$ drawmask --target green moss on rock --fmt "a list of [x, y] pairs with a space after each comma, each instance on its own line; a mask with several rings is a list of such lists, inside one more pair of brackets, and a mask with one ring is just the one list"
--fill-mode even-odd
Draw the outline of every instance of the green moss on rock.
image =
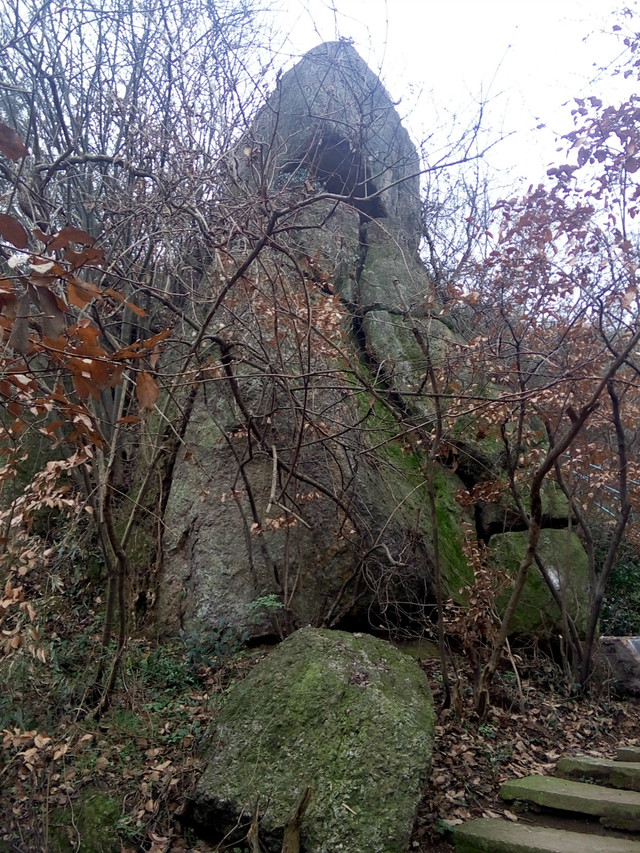
[[[426, 457], [407, 449], [401, 439], [397, 438], [397, 423], [382, 404], [376, 403], [366, 426], [376, 455], [384, 467], [385, 490], [379, 489], [379, 479], [363, 485], [362, 492], [368, 506], [384, 507], [387, 517], [407, 529], [415, 528], [428, 544], [434, 541], [425, 476]], [[473, 572], [463, 552], [463, 523], [473, 525], [473, 516], [458, 503], [455, 492], [464, 487], [459, 478], [445, 466], [439, 466], [434, 479], [441, 571], [445, 594], [461, 604], [466, 600], [468, 588], [473, 581]]]
[[[538, 550], [541, 557], [564, 595], [568, 612], [574, 620], [579, 632], [584, 632], [588, 610], [588, 566], [587, 555], [577, 536], [569, 530], [547, 529], [541, 532]], [[562, 630], [561, 614], [538, 568], [534, 565], [530, 570], [520, 604], [516, 612], [511, 629], [513, 634], [529, 634], [546, 635]], [[528, 534], [524, 532], [499, 534], [491, 538], [489, 549], [491, 562], [515, 576], [526, 549]], [[503, 611], [511, 591], [506, 591], [498, 601], [499, 608]]]
[[555, 481], [548, 479], [544, 481], [541, 494], [543, 515], [555, 518], [567, 518], [570, 514], [568, 499]]
[[434, 717], [432, 698], [426, 679], [416, 663], [386, 642], [369, 636], [304, 628], [290, 637], [226, 695], [209, 736], [212, 751], [196, 793], [194, 820], [210, 834], [220, 838], [240, 823], [240, 837], [257, 803], [261, 814], [261, 837], [269, 850], [280, 851], [284, 824], [307, 786], [313, 787], [313, 796], [301, 828], [307, 853], [403, 853], [407, 849], [413, 822], [429, 769], [433, 738]]
[[452, 472], [441, 467], [434, 479], [436, 498], [436, 512], [438, 524], [442, 579], [446, 593], [458, 603], [466, 599], [465, 591], [473, 581], [473, 572], [463, 552], [463, 526], [465, 512], [454, 496], [461, 484]]

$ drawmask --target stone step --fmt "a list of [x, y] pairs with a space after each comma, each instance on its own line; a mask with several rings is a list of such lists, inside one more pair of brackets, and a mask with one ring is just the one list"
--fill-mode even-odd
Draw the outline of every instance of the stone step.
[[640, 842], [619, 838], [599, 836], [539, 826], [530, 826], [520, 822], [515, 823], [500, 819], [487, 819], [470, 821], [455, 828], [453, 834], [456, 853], [579, 853], [636, 853], [640, 853]]
[[557, 762], [556, 775], [563, 778], [581, 781], [592, 780], [607, 786], [640, 792], [640, 760], [635, 762], [617, 760], [615, 761], [587, 756], [565, 756]]
[[623, 762], [640, 762], [640, 747], [622, 747], [617, 750], [616, 760]]
[[500, 796], [506, 800], [520, 800], [548, 808], [598, 817], [604, 826], [632, 831], [640, 831], [640, 793], [609, 788], [602, 786], [544, 776], [530, 776], [505, 783], [500, 790]]

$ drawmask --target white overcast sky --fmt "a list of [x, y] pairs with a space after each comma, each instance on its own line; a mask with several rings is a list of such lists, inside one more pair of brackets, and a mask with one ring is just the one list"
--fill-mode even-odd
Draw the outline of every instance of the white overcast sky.
[[439, 127], [431, 158], [435, 159], [449, 127], [463, 128], [475, 120], [481, 99], [489, 102], [484, 126], [495, 138], [510, 132], [510, 138], [493, 149], [486, 158], [499, 183], [509, 184], [518, 177], [537, 184], [551, 162], [562, 160], [555, 138], [572, 129], [571, 112], [573, 98], [597, 93], [607, 103], [619, 103], [629, 92], [620, 76], [601, 75], [597, 69], [614, 61], [622, 47], [609, 33], [618, 19], [612, 13], [632, 0], [518, 0], [279, 0], [278, 24], [289, 36], [284, 49], [293, 55], [302, 53], [320, 42], [341, 36], [351, 38], [363, 58], [381, 75], [394, 101], [401, 100], [399, 108], [415, 141]]

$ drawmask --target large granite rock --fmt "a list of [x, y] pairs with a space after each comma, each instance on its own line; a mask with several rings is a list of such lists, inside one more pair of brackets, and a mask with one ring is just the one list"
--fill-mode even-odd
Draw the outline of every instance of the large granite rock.
[[[374, 624], [426, 626], [432, 620], [434, 595], [433, 521], [425, 486], [425, 436], [433, 427], [433, 408], [428, 385], [429, 362], [438, 370], [456, 351], [458, 371], [441, 371], [454, 380], [465, 370], [463, 339], [446, 323], [426, 269], [417, 252], [420, 233], [419, 157], [391, 100], [378, 79], [347, 42], [333, 42], [316, 47], [284, 75], [229, 158], [229, 197], [247, 221], [244, 231], [257, 237], [275, 211], [281, 211], [271, 243], [219, 307], [217, 347], [212, 356], [211, 380], [198, 394], [175, 466], [164, 520], [163, 559], [159, 580], [158, 617], [165, 630], [213, 630], [222, 623], [246, 627], [255, 635], [288, 632], [307, 623], [330, 628], [343, 620], [374, 619]], [[475, 520], [473, 507], [462, 507], [455, 499], [464, 482], [443, 464], [436, 479], [436, 508], [444, 595], [462, 603], [474, 574], [465, 557], [464, 538], [475, 528], [484, 540], [518, 522], [511, 508], [486, 506]], [[455, 460], [467, 486], [493, 472], [475, 452], [461, 452]], [[538, 608], [535, 599], [517, 629], [556, 630], [552, 604]], [[256, 620], [254, 603], [274, 595], [284, 607]], [[472, 450], [462, 418], [454, 439]], [[211, 273], [213, 301], [226, 281]], [[574, 536], [571, 553], [581, 566], [585, 556]], [[571, 589], [582, 605], [587, 587], [580, 583]], [[240, 240], [238, 264], [250, 248], [236, 234], [229, 241]], [[512, 560], [497, 538], [492, 551]], [[422, 429], [422, 439], [411, 434], [411, 423]]]
[[[628, 637], [602, 636], [599, 640], [598, 647], [600, 654], [609, 667], [615, 688], [624, 695], [640, 696], [640, 637]], [[638, 760], [625, 758], [624, 760]]]
[[395, 239], [416, 251], [421, 236], [419, 182], [420, 162], [416, 149], [404, 127], [392, 101], [380, 81], [347, 41], [322, 43], [311, 50], [290, 70], [282, 76], [275, 91], [260, 111], [249, 133], [238, 148], [239, 172], [249, 186], [256, 190], [266, 185], [285, 191], [299, 184], [318, 184], [328, 193], [350, 197], [353, 205], [367, 219], [384, 218]]
[[202, 832], [216, 838], [243, 839], [257, 805], [260, 816], [260, 837], [267, 850], [280, 852], [285, 822], [308, 786], [314, 790], [302, 824], [302, 851], [313, 853], [403, 853], [407, 850], [416, 812], [429, 771], [434, 731], [433, 697], [419, 665], [386, 642], [367, 636], [305, 628], [293, 634], [226, 694], [208, 737], [211, 752], [194, 798], [193, 819]]
[[[370, 612], [378, 621], [395, 622], [397, 602], [404, 609], [399, 618], [425, 617], [432, 594], [432, 530], [421, 460], [397, 439], [397, 422], [365, 386], [400, 403], [402, 392], [419, 419], [430, 415], [426, 397], [418, 393], [424, 382], [426, 360], [407, 322], [416, 313], [435, 352], [453, 337], [449, 329], [426, 310], [435, 297], [426, 270], [417, 253], [420, 223], [417, 153], [384, 87], [348, 43], [338, 42], [316, 47], [284, 76], [236, 150], [233, 195], [254, 199], [258, 188], [271, 206], [291, 207], [292, 213], [279, 221], [277, 241], [284, 251], [264, 251], [252, 276], [272, 282], [271, 292], [248, 284], [220, 309], [226, 335], [237, 343], [231, 354], [245, 408], [241, 412], [228, 384], [219, 381], [198, 395], [174, 470], [166, 512], [158, 606], [159, 620], [166, 630], [214, 628], [222, 622], [248, 627], [255, 634], [289, 630], [304, 624], [335, 625], [345, 616]], [[463, 554], [461, 520], [472, 523], [472, 513], [457, 506], [454, 495], [463, 484], [444, 468], [439, 479], [437, 511], [442, 533], [442, 569], [447, 591], [456, 598], [472, 576]], [[308, 343], [290, 321], [289, 310], [302, 286], [300, 272], [308, 276], [308, 309], [315, 324], [330, 316], [339, 330], [329, 351], [320, 335]], [[285, 608], [257, 621], [248, 617], [255, 599], [276, 594]], [[279, 463], [291, 464], [304, 480], [272, 471], [275, 452]], [[247, 416], [261, 428], [264, 442], [247, 441]], [[284, 512], [272, 501], [274, 485], [279, 498], [294, 514]], [[349, 358], [365, 378], [352, 377]], [[326, 193], [346, 196], [345, 203], [327, 198]]]
[[[244, 464], [243, 481], [238, 475], [238, 460], [246, 451], [246, 437], [237, 436], [229, 392], [222, 387], [216, 397], [198, 397], [178, 459], [165, 515], [164, 562], [158, 602], [159, 621], [165, 632], [207, 632], [223, 624], [246, 628], [253, 636], [287, 632], [304, 624], [334, 625], [348, 614], [359, 620], [375, 615], [376, 623], [429, 616], [431, 543], [432, 526], [420, 460], [394, 439], [393, 425], [371, 413], [366, 430], [356, 429], [363, 416], [358, 397], [324, 402], [323, 408], [332, 421], [355, 425], [332, 448], [315, 441], [298, 449], [298, 470], [321, 484], [326, 494], [304, 483], [295, 483], [297, 519], [270, 503], [274, 466], [271, 455], [254, 450], [252, 459]], [[463, 553], [462, 524], [472, 524], [472, 514], [457, 503], [454, 496], [462, 483], [444, 467], [436, 479], [441, 564], [446, 588], [457, 601], [473, 577]], [[280, 458], [288, 460], [288, 447], [296, 444], [286, 406], [272, 416]], [[272, 594], [286, 607], [256, 613], [253, 602]], [[258, 513], [258, 527], [253, 523], [253, 509]], [[348, 506], [348, 518], [340, 506]], [[366, 395], [360, 404], [369, 406]]]
[[[584, 633], [589, 610], [588, 594], [589, 574], [587, 555], [578, 537], [572, 531], [557, 529], [542, 529], [540, 536], [538, 551], [548, 570], [557, 589], [565, 600], [568, 612], [572, 617], [579, 633]], [[513, 634], [548, 636], [563, 631], [561, 614], [537, 566], [533, 565], [529, 571], [525, 588], [512, 624]], [[526, 550], [528, 534], [524, 532], [510, 532], [493, 536], [489, 545], [490, 561], [514, 577]], [[498, 600], [498, 607], [504, 609], [509, 596], [509, 590]]]

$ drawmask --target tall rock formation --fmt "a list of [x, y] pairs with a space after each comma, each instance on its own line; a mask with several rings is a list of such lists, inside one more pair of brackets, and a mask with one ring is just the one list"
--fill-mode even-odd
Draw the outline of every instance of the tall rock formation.
[[[256, 634], [308, 624], [334, 626], [345, 617], [397, 622], [428, 622], [433, 601], [433, 528], [425, 487], [424, 454], [408, 423], [427, 430], [434, 414], [426, 388], [429, 367], [464, 343], [446, 323], [418, 250], [420, 235], [419, 157], [387, 92], [350, 44], [343, 41], [319, 45], [283, 76], [228, 160], [229, 239], [219, 269], [211, 272], [211, 298], [219, 308], [211, 358], [203, 365], [204, 386], [198, 395], [175, 469], [166, 514], [159, 602], [161, 620], [171, 631], [181, 627], [211, 630], [228, 623], [249, 627]], [[443, 464], [436, 475], [436, 507], [444, 591], [461, 601], [472, 574], [463, 552], [463, 528], [473, 529], [474, 517], [454, 500], [463, 482]], [[229, 289], [229, 275], [241, 266], [245, 274]]]
[[252, 151], [242, 170], [248, 185], [261, 186], [264, 181], [296, 184], [303, 169], [307, 180], [321, 183], [325, 192], [348, 198], [350, 205], [366, 220], [384, 220], [396, 240], [400, 240], [415, 253], [421, 236], [419, 184], [420, 164], [417, 152], [390, 98], [379, 80], [347, 41], [321, 44], [307, 53], [299, 63], [282, 77], [277, 88], [255, 120], [248, 139]]

